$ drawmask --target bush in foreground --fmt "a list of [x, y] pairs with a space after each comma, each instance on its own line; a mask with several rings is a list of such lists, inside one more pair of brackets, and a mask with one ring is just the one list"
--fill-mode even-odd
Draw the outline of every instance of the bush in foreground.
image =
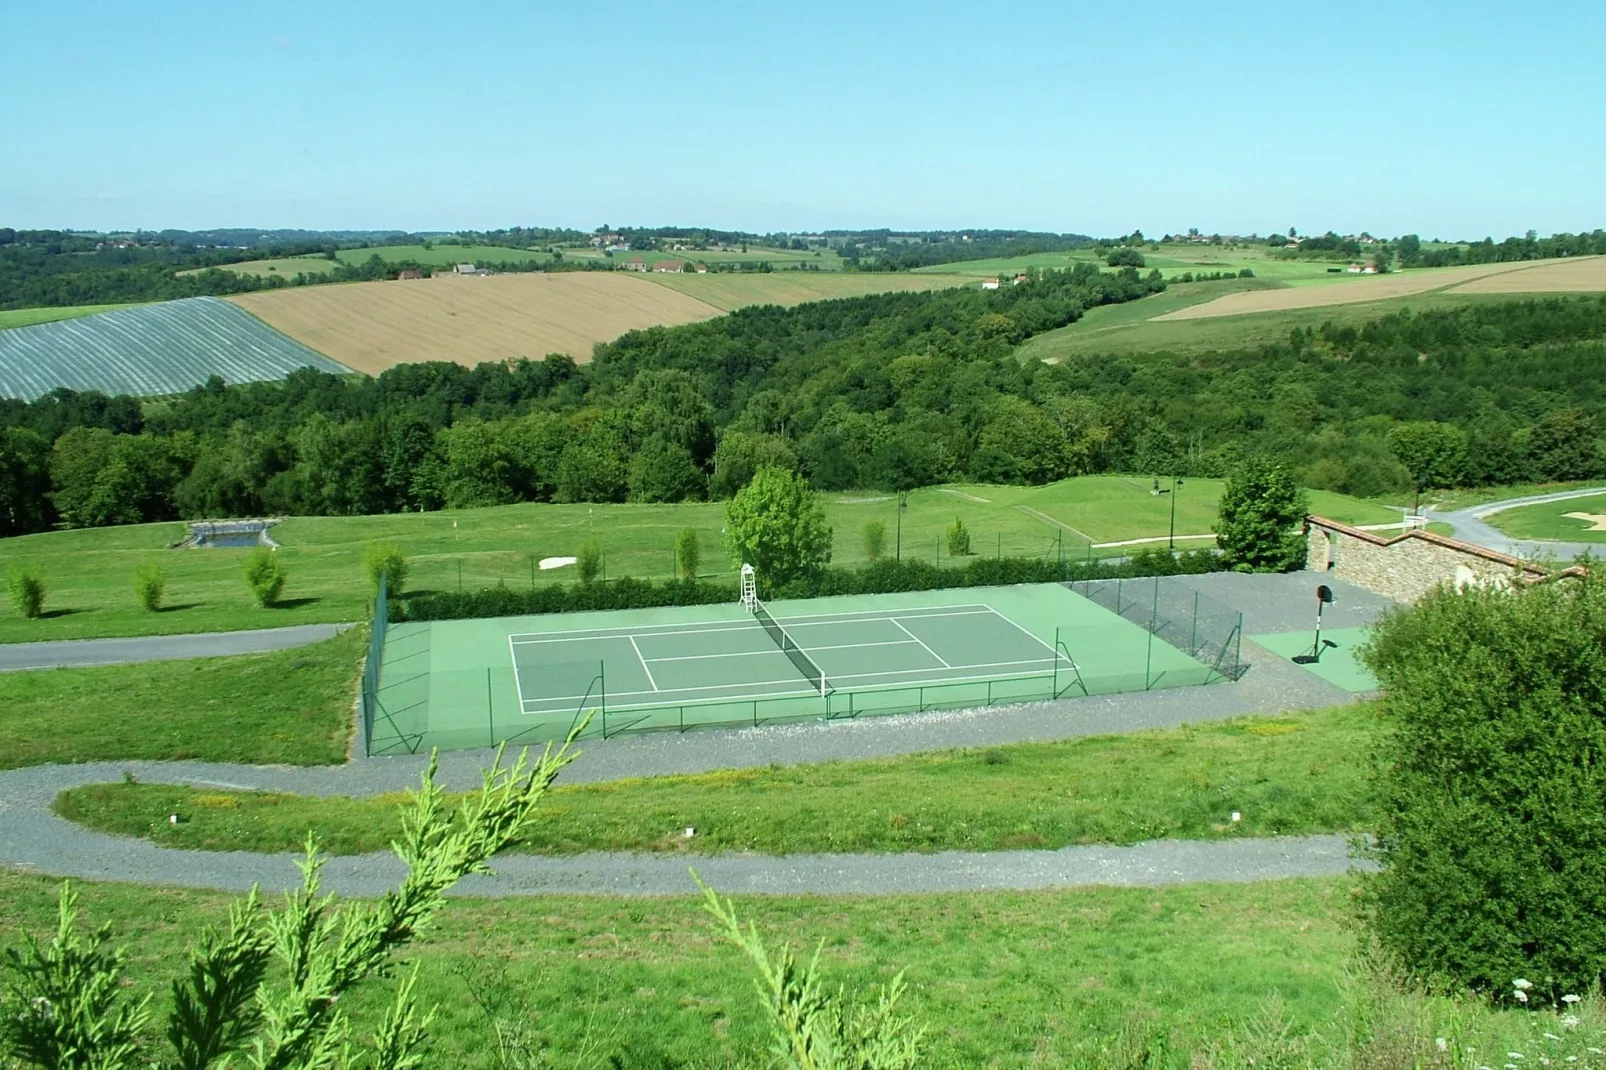
[[266, 608], [274, 605], [282, 592], [286, 577], [285, 571], [277, 554], [270, 547], [257, 547], [247, 559], [244, 574], [248, 587], [259, 606]]
[[42, 615], [45, 596], [45, 586], [42, 575], [36, 569], [13, 565], [8, 572], [8, 593], [13, 606], [28, 619], [37, 619]]
[[408, 562], [402, 549], [393, 543], [380, 541], [367, 543], [364, 548], [364, 566], [373, 592], [377, 595], [381, 576], [384, 577], [388, 595], [393, 597], [402, 593], [408, 569]]
[[165, 591], [165, 575], [160, 565], [154, 562], [137, 566], [134, 576], [134, 592], [137, 600], [144, 609], [154, 613], [160, 611]]
[[[1417, 978], [1473, 988], [1499, 999], [1553, 1004], [1564, 995], [1594, 991], [1606, 970], [1606, 662], [1606, 580], [1595, 576], [1509, 591], [1473, 588], [1460, 595], [1442, 588], [1408, 610], [1393, 611], [1376, 627], [1364, 657], [1384, 688], [1383, 708], [1393, 727], [1378, 750], [1377, 787], [1381, 812], [1376, 853], [1385, 868], [1366, 883], [1369, 918], [1380, 944]], [[1535, 986], [1518, 998], [1517, 978]]]

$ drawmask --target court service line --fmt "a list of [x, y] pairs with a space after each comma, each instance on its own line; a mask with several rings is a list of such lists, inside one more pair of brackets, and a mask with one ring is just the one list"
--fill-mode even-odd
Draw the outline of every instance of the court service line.
[[[983, 672], [971, 675], [930, 680], [914, 680], [854, 690], [854, 694], [881, 694], [926, 687], [952, 686], [1045, 677], [1049, 672], [1039, 670], [1004, 673]], [[701, 708], [766, 700], [798, 698], [818, 698], [818, 692], [806, 688], [792, 691], [732, 695], [727, 698], [694, 700], [683, 702], [668, 700], [651, 703], [631, 703], [614, 709], [620, 713], [651, 709], [661, 709], [682, 706]], [[550, 709], [524, 710], [524, 716], [564, 714], [570, 712], [568, 707], [558, 706]], [[533, 702], [554, 702], [573, 701], [584, 696], [571, 696], [566, 698], [542, 698], [529, 700]], [[776, 686], [795, 681], [762, 681], [742, 686]], [[837, 679], [861, 679], [875, 676], [898, 675], [902, 673], [872, 673]], [[997, 664], [1002, 665], [1018, 664], [1043, 665], [1040, 660]], [[623, 696], [654, 694], [648, 691], [619, 693]], [[686, 688], [679, 691], [704, 690], [709, 688]]]
[[[783, 654], [778, 648], [771, 646], [762, 650], [728, 652], [709, 654], [657, 657], [647, 660], [653, 663], [700, 660], [712, 660], [735, 657]], [[911, 640], [895, 640], [869, 643], [849, 644], [830, 646], [813, 646], [801, 648], [806, 652], [840, 649], [855, 649], [863, 647], [902, 645], [910, 645]]]
[[630, 643], [637, 656], [638, 660], [641, 664], [651, 686], [653, 691], [656, 692], [660, 690], [656, 684], [646, 660], [642, 654], [633, 634], [629, 638]]
[[943, 668], [953, 668], [950, 664], [904, 626], [896, 617], [887, 618], [897, 627], [940, 662]]
[[[1045, 641], [1023, 627], [1007, 616], [990, 607], [988, 607], [994, 614], [1019, 631], [1026, 635], [1032, 640], [1049, 651], [1055, 661], [1061, 660], [1060, 652]], [[1063, 660], [1071, 661], [1072, 659], [1067, 658]]]
[[516, 649], [512, 641], [512, 635], [509, 636], [510, 659], [512, 664], [514, 681], [521, 712], [526, 712], [525, 700], [522, 691]]

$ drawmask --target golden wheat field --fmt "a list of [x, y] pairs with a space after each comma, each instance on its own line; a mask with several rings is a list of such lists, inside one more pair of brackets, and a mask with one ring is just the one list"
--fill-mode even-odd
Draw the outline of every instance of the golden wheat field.
[[595, 343], [609, 341], [630, 330], [694, 322], [719, 316], [725, 310], [674, 290], [620, 273], [517, 273], [482, 277], [438, 276], [430, 279], [327, 285], [238, 295], [230, 299], [271, 326], [354, 370], [375, 375], [396, 364], [426, 361], [452, 361], [466, 365], [524, 357], [538, 359], [550, 353], [566, 353], [580, 361], [589, 360]]
[[808, 302], [888, 292], [920, 291], [978, 283], [976, 278], [933, 274], [852, 273], [779, 271], [771, 273], [668, 274], [650, 273], [644, 278], [728, 311], [747, 306], [766, 304], [789, 306]]
[[[1154, 321], [1174, 321], [1359, 303], [1406, 296], [1454, 287], [1460, 292], [1470, 292], [1469, 285], [1475, 282], [1492, 287], [1511, 286], [1502, 277], [1553, 267], [1574, 267], [1570, 261], [1551, 261], [1505, 263], [1422, 270], [1336, 281], [1319, 285], [1238, 292], [1156, 317]], [[1504, 288], [1490, 288], [1479, 292], [1523, 292]]]
[[1570, 259], [1549, 261], [1521, 270], [1484, 277], [1455, 287], [1450, 293], [1531, 293], [1606, 292], [1606, 256], [1591, 256]]

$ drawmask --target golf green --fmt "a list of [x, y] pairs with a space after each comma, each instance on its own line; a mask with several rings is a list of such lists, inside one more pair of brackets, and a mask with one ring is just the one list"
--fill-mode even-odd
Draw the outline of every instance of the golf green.
[[[1324, 629], [1321, 634], [1323, 649], [1318, 660], [1301, 666], [1317, 676], [1345, 690], [1358, 693], [1379, 690], [1378, 681], [1354, 654], [1366, 639], [1369, 630], [1364, 628]], [[1311, 654], [1315, 636], [1312, 630], [1248, 636], [1249, 640], [1271, 652], [1288, 659]]]

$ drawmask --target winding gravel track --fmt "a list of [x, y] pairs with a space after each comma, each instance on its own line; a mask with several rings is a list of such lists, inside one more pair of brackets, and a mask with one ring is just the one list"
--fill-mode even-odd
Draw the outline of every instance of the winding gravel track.
[[279, 628], [127, 638], [68, 640], [0, 645], [0, 672], [70, 667], [84, 667], [272, 652], [325, 640], [352, 625], [346, 624], [309, 624]]
[[[1128, 846], [1081, 846], [1045, 851], [700, 856], [596, 853], [564, 857], [510, 855], [498, 860], [498, 876], [464, 881], [460, 893], [491, 896], [584, 893], [631, 895], [681, 894], [692, 890], [689, 865], [722, 891], [777, 894], [904, 893], [1066, 887], [1095, 884], [1148, 885], [1340, 874], [1355, 866], [1342, 836], [1147, 842]], [[562, 778], [566, 783], [896, 755], [950, 748], [1076, 738], [1352, 702], [1353, 696], [1246, 641], [1249, 670], [1239, 682], [996, 708], [823, 723], [589, 741]], [[145, 782], [365, 797], [415, 786], [425, 758], [406, 756], [362, 760], [333, 768], [258, 767], [196, 762], [102, 762], [0, 771], [0, 864], [55, 876], [228, 890], [288, 888], [300, 882], [292, 856], [174, 849], [95, 832], [54, 815], [49, 804], [65, 788], [121, 780], [126, 772]], [[1246, 632], [1273, 632], [1308, 626], [1312, 576], [1296, 573], [1282, 576], [1203, 576], [1190, 579], [1197, 588], [1244, 611]], [[403, 870], [394, 856], [379, 854], [331, 859], [325, 873], [328, 889], [350, 895], [372, 895], [394, 885]], [[1341, 582], [1331, 620], [1346, 627], [1370, 623], [1389, 603]], [[477, 783], [489, 751], [441, 754], [439, 780], [463, 789]]]
[[1569, 560], [1587, 552], [1599, 555], [1606, 548], [1601, 544], [1579, 543], [1515, 538], [1487, 523], [1485, 518], [1509, 509], [1606, 494], [1606, 487], [1594, 487], [1561, 492], [1507, 499], [1447, 512], [1429, 511], [1430, 519], [1447, 523], [1452, 527], [1456, 538], [1502, 553], [1527, 558], [1549, 555], [1562, 560]]

